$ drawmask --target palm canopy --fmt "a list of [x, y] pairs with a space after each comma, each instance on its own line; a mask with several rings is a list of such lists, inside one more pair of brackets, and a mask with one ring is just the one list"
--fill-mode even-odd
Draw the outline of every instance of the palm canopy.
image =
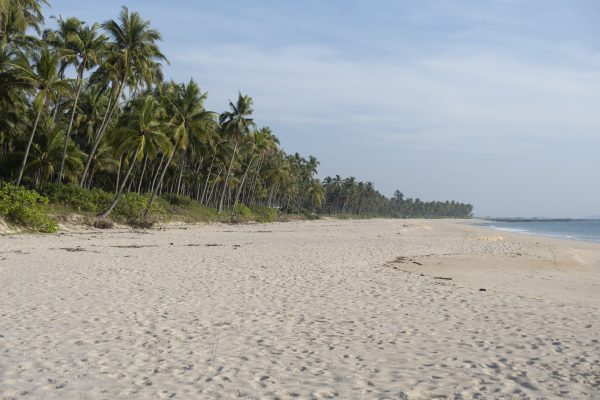
[[237, 141], [243, 136], [250, 134], [255, 125], [254, 120], [250, 117], [253, 113], [253, 101], [249, 96], [239, 93], [236, 103], [229, 101], [230, 111], [223, 112], [220, 116], [220, 122], [223, 128], [224, 133]]
[[192, 80], [187, 84], [179, 84], [172, 82], [168, 84], [164, 94], [164, 98], [165, 108], [171, 116], [170, 122], [174, 129], [173, 134], [174, 142], [177, 148], [182, 149], [186, 149], [191, 135], [199, 136], [211, 130], [214, 126], [216, 113], [205, 110], [204, 103], [207, 97], [207, 93], [201, 91], [197, 83]]
[[45, 30], [42, 35], [42, 39], [49, 45], [57, 51], [60, 51], [63, 55], [60, 61], [60, 70], [62, 76], [69, 65], [74, 65], [77, 63], [76, 54], [68, 44], [68, 36], [80, 29], [83, 24], [83, 22], [77, 18], [71, 17], [64, 19], [58, 16], [57, 21], [58, 28], [54, 30], [50, 29]]
[[137, 160], [141, 159], [142, 155], [146, 153], [154, 157], [158, 151], [168, 152], [172, 146], [164, 132], [167, 127], [162, 121], [164, 115], [164, 111], [152, 96], [147, 96], [136, 100], [133, 105], [131, 115], [124, 115], [122, 119], [122, 125], [113, 130], [110, 140], [114, 143], [118, 154], [135, 152]]
[[135, 79], [129, 83], [139, 88], [143, 82], [149, 85], [162, 79], [161, 62], [169, 62], [162, 53], [157, 43], [163, 39], [159, 31], [150, 28], [150, 22], [142, 18], [138, 12], [129, 12], [127, 7], [123, 6], [117, 22], [111, 19], [103, 23], [102, 26], [108, 34], [111, 40], [110, 47], [109, 64], [117, 65], [121, 79], [125, 81], [135, 76]]
[[0, 44], [8, 44], [14, 39], [20, 36], [25, 38], [27, 29], [31, 28], [38, 32], [40, 25], [44, 20], [42, 12], [42, 5], [46, 5], [49, 3], [45, 0], [0, 0]]
[[21, 57], [14, 65], [18, 77], [32, 89], [36, 90], [35, 100], [37, 106], [49, 99], [54, 99], [58, 93], [64, 93], [69, 90], [71, 79], [65, 79], [60, 77], [58, 65], [63, 55], [59, 52], [52, 51], [49, 47], [46, 46], [41, 48], [33, 54], [30, 62], [27, 58]]
[[75, 53], [79, 60], [80, 68], [89, 68], [93, 67], [101, 62], [101, 58], [106, 49], [108, 37], [98, 32], [100, 24], [94, 24], [90, 26], [86, 25], [82, 25], [73, 31], [68, 33], [66, 45]]
[[19, 63], [15, 65], [16, 69], [21, 77], [30, 87], [36, 91], [34, 95], [33, 108], [37, 115], [36, 116], [28, 142], [26, 146], [23, 158], [16, 182], [19, 186], [25, 169], [30, 148], [34, 138], [39, 120], [43, 110], [47, 105], [47, 100], [54, 100], [58, 94], [66, 92], [70, 87], [70, 80], [61, 78], [58, 69], [58, 65], [61, 55], [51, 51], [47, 45], [39, 49], [39, 51], [33, 54], [31, 65], [26, 58], [21, 58]]

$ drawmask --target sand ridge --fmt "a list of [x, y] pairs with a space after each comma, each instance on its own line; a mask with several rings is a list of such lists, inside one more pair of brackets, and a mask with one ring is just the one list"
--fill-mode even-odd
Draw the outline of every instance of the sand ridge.
[[378, 220], [354, 221], [323, 221], [237, 226], [184, 226], [140, 232], [126, 230], [53, 235], [0, 237], [0, 398], [89, 399], [201, 398], [284, 399], [347, 399], [596, 398], [600, 387], [600, 350], [598, 322], [600, 304], [598, 246], [502, 234], [503, 240], [470, 240], [498, 236], [492, 231], [452, 221]]

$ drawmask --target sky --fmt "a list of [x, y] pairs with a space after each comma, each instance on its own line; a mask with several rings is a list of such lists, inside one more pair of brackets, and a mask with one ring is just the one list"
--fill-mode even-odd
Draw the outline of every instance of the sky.
[[165, 68], [165, 76], [181, 82], [194, 78], [208, 94], [207, 109], [219, 112], [227, 110], [228, 99], [235, 99], [239, 90], [253, 98], [257, 125], [271, 127], [286, 151], [316, 156], [320, 160], [319, 177], [338, 174], [372, 182], [388, 197], [397, 189], [409, 197], [425, 200], [455, 200], [474, 204], [476, 216], [537, 217], [581, 217], [600, 214], [600, 7], [599, 0], [437, 0], [415, 1], [379, 0], [229, 0], [106, 0], [100, 1], [52, 0], [46, 15], [76, 16], [88, 22], [100, 22], [117, 17], [122, 4], [138, 12], [164, 35], [161, 47], [171, 64]]

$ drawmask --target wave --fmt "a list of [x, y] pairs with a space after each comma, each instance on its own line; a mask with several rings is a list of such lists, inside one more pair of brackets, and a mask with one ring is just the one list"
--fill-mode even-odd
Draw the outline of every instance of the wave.
[[553, 232], [527, 229], [523, 228], [517, 228], [497, 226], [492, 224], [486, 225], [493, 229], [500, 231], [512, 233], [523, 234], [533, 236], [551, 238], [571, 240], [591, 242], [600, 242], [600, 236], [593, 235], [579, 234], [552, 231]]

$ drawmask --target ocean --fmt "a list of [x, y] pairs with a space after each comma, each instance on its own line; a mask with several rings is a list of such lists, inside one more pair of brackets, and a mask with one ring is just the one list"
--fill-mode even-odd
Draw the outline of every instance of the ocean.
[[550, 220], [530, 221], [501, 221], [489, 220], [481, 224], [481, 225], [493, 228], [502, 231], [519, 233], [545, 237], [593, 242], [600, 242], [600, 220], [566, 220], [554, 221]]

